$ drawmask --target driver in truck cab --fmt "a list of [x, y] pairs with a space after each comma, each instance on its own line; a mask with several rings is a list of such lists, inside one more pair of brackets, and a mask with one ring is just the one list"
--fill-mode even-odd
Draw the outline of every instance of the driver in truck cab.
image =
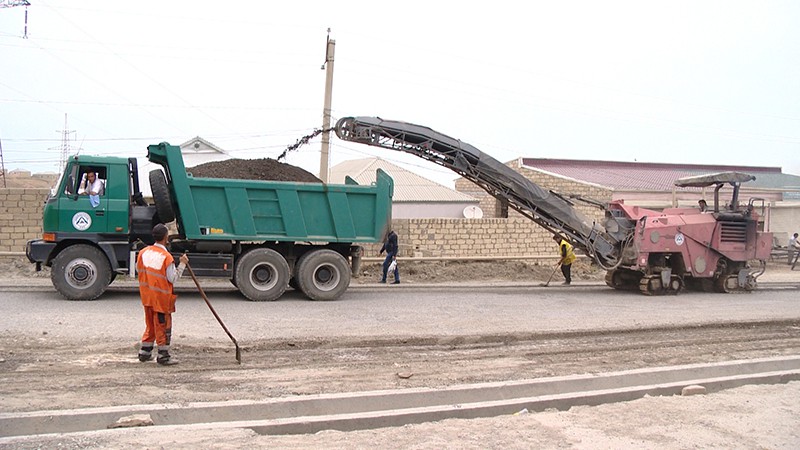
[[90, 168], [84, 175], [78, 190], [78, 195], [88, 195], [90, 196], [95, 195], [100, 196], [104, 195], [104, 182], [97, 177], [97, 172]]

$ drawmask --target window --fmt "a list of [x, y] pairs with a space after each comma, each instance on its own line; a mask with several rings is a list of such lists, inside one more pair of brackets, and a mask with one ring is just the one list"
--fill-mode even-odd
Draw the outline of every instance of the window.
[[105, 174], [104, 168], [99, 168], [83, 166], [81, 168], [81, 179], [78, 191], [78, 195], [97, 195], [102, 196], [105, 192], [105, 183], [103, 179]]

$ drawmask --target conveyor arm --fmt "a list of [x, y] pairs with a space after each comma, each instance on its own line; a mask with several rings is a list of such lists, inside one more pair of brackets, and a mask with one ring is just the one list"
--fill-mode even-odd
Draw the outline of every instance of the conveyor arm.
[[619, 260], [619, 242], [577, 210], [564, 198], [537, 185], [519, 173], [472, 146], [426, 127], [398, 121], [390, 121], [375, 117], [345, 117], [336, 122], [335, 132], [340, 139], [409, 153], [450, 169], [476, 184], [498, 199], [506, 201], [511, 207], [553, 233], [563, 235], [589, 255], [595, 257], [604, 265], [613, 264]]

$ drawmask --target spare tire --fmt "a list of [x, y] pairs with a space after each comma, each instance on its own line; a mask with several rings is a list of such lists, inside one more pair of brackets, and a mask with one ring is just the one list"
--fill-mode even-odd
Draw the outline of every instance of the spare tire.
[[174, 221], [176, 217], [172, 203], [165, 175], [162, 171], [157, 169], [150, 172], [149, 175], [149, 181], [155, 203], [156, 209], [159, 219], [162, 223], [166, 223]]

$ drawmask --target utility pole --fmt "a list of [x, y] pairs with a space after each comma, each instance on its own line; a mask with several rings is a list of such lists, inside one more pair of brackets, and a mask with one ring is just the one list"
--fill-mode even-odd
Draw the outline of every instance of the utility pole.
[[330, 131], [331, 115], [332, 89], [334, 65], [335, 40], [330, 39], [330, 28], [328, 28], [328, 34], [326, 42], [326, 57], [321, 69], [327, 69], [326, 74], [326, 82], [323, 114], [321, 155], [320, 168], [320, 178], [323, 183], [327, 184], [329, 180], [330, 146]]
[[27, 39], [27, 29], [28, 15], [28, 11], [27, 7], [31, 4], [26, 0], [0, 0], [0, 8], [7, 8], [19, 6], [25, 6], [25, 25], [23, 38]]
[[7, 188], [6, 179], [6, 173], [4, 163], [2, 148], [2, 141], [0, 138], [0, 170], [3, 170], [0, 174], [2, 177], [3, 184], [3, 188]]

